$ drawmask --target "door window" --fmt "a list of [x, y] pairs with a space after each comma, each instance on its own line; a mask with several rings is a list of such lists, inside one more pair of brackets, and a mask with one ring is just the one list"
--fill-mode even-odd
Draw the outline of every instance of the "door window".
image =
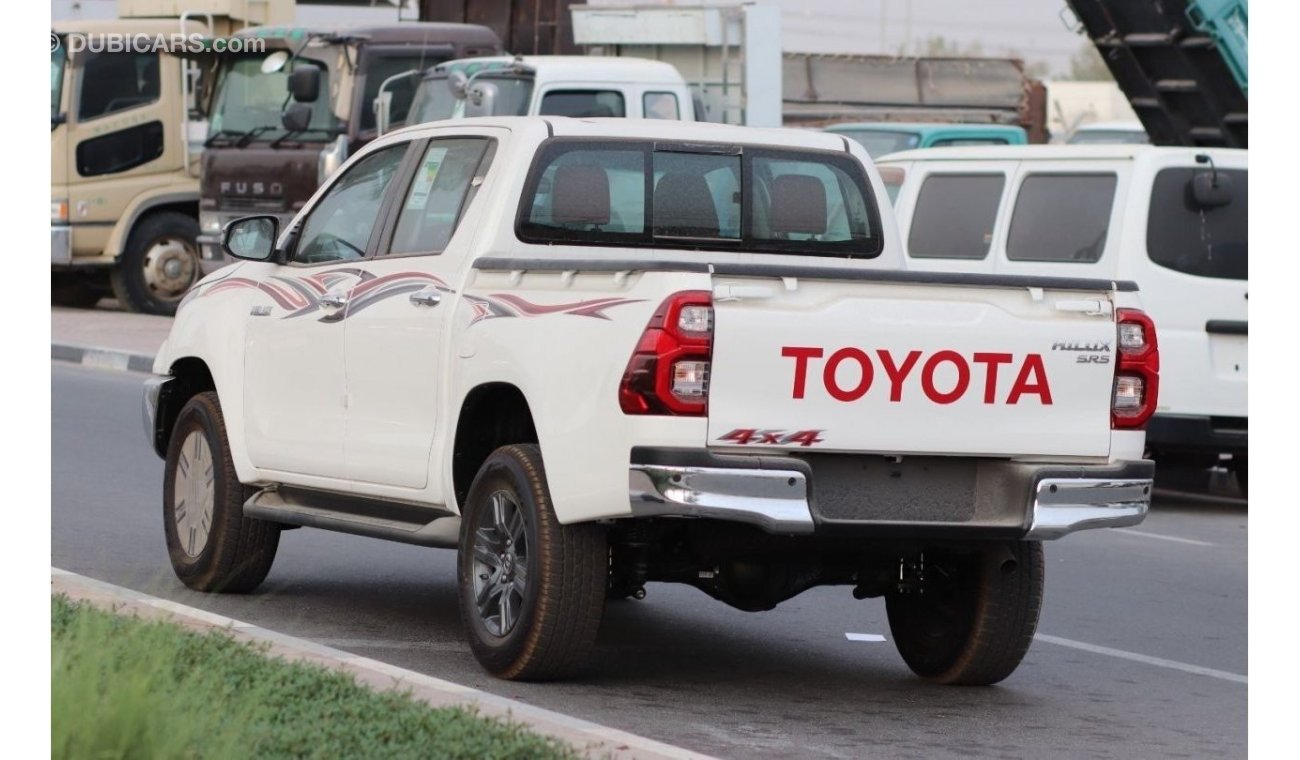
[[365, 256], [368, 244], [380, 215], [386, 191], [395, 176], [408, 147], [404, 143], [386, 148], [366, 156], [341, 175], [311, 211], [306, 220], [292, 260], [301, 263], [317, 263], [359, 259]]
[[390, 255], [442, 252], [450, 240], [465, 209], [486, 172], [488, 161], [483, 157], [491, 141], [485, 138], [432, 140], [417, 168], [403, 202], [389, 250]]
[[1015, 261], [1090, 263], [1098, 261], [1104, 251], [1117, 180], [1114, 173], [1094, 174], [1029, 174], [1022, 182], [1011, 221], [1006, 248], [1008, 259]]
[[79, 120], [84, 121], [152, 103], [158, 100], [160, 92], [160, 78], [158, 54], [154, 53], [88, 53], [83, 60], [78, 109]]
[[651, 119], [658, 119], [677, 120], [680, 116], [678, 100], [676, 94], [669, 92], [648, 92], [643, 95], [643, 106], [644, 118]]
[[990, 248], [994, 226], [1005, 182], [1005, 174], [933, 174], [925, 178], [919, 193], [909, 235], [908, 255], [913, 258], [936, 258], [981, 260], [987, 257]]
[[[1163, 169], [1157, 173], [1153, 184], [1146, 238], [1148, 255], [1158, 265], [1191, 275], [1224, 279], [1246, 280], [1248, 273], [1248, 171], [1188, 167]], [[1209, 197], [1198, 198], [1194, 188], [1199, 175], [1202, 186], [1213, 186]]]
[[102, 136], [81, 141], [76, 147], [76, 164], [78, 173], [84, 177], [89, 177], [124, 172], [159, 158], [164, 153], [164, 128], [161, 121], [152, 121], [141, 125], [127, 128]]

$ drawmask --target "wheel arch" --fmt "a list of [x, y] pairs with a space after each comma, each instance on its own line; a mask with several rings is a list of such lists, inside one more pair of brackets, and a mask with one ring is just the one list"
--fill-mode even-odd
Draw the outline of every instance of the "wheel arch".
[[531, 408], [522, 390], [516, 385], [506, 382], [487, 382], [474, 387], [465, 396], [460, 406], [452, 448], [452, 484], [457, 506], [462, 507], [475, 476], [485, 460], [499, 447], [510, 444], [540, 443]]
[[153, 214], [170, 211], [184, 214], [198, 220], [199, 214], [199, 194], [197, 190], [192, 192], [174, 192], [144, 197], [140, 199], [125, 213], [109, 238], [106, 248], [106, 254], [116, 262], [125, 250], [131, 234], [142, 221]]
[[216, 391], [216, 385], [211, 371], [206, 362], [200, 358], [187, 355], [172, 362], [169, 372], [171, 379], [163, 385], [159, 396], [153, 431], [153, 448], [159, 456], [165, 458], [170, 437], [180, 411], [189, 400], [198, 394], [207, 391]]

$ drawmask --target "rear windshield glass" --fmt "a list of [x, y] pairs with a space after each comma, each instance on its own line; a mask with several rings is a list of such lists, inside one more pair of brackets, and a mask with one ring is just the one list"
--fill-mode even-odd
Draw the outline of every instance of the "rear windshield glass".
[[920, 135], [914, 132], [894, 131], [862, 130], [843, 130], [836, 133], [846, 136], [861, 144], [872, 158], [891, 153], [919, 147], [920, 143]]
[[517, 231], [525, 242], [755, 251], [865, 258], [879, 255], [882, 245], [878, 212], [861, 165], [849, 155], [835, 152], [780, 150], [712, 144], [654, 143], [639, 141], [598, 141], [560, 138], [551, 140], [539, 153], [524, 190]]
[[1098, 261], [1104, 251], [1117, 180], [1114, 174], [1033, 174], [1026, 177], [1021, 184], [1009, 230], [1006, 248], [1008, 259], [1020, 261], [1091, 263]]
[[908, 244], [908, 255], [914, 258], [984, 259], [989, 252], [994, 225], [1006, 177], [1000, 173], [987, 174], [935, 174], [927, 177], [921, 187], [912, 220]]
[[1185, 273], [1205, 277], [1247, 280], [1247, 237], [1248, 179], [1246, 170], [1219, 170], [1212, 172], [1204, 168], [1168, 168], [1157, 173], [1152, 191], [1147, 232], [1148, 255], [1156, 264]]
[[540, 115], [568, 116], [577, 118], [590, 117], [624, 117], [626, 113], [623, 95], [617, 91], [566, 91], [547, 91], [543, 96], [539, 111]]

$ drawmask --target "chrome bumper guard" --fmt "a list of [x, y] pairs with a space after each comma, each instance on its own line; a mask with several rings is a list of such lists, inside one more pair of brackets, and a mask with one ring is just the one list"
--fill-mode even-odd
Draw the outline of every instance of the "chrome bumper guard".
[[[708, 518], [753, 524], [770, 533], [811, 534], [817, 529], [809, 499], [809, 483], [805, 473], [797, 470], [743, 468], [633, 463], [629, 471], [629, 493], [632, 516]], [[1115, 466], [1071, 468], [1080, 471], [1080, 477], [1060, 477], [1061, 467], [1046, 465], [1029, 471], [1032, 494], [1024, 506], [1028, 522], [1024, 540], [1053, 540], [1080, 530], [1136, 525], [1145, 518], [1151, 499], [1152, 481], [1151, 477], [1124, 477], [1132, 472], [1112, 477], [1083, 478], [1090, 468], [1115, 473]], [[927, 527], [922, 521], [916, 527]]]

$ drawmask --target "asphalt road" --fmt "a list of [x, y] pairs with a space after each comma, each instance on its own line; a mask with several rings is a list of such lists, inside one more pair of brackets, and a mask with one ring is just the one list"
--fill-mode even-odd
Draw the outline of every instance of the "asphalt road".
[[479, 669], [464, 642], [457, 610], [453, 553], [305, 529], [284, 533], [275, 567], [257, 594], [217, 597], [189, 591], [170, 572], [160, 516], [162, 464], [144, 442], [139, 409], [142, 376], [55, 363], [53, 370], [52, 564], [58, 567], [695, 750], [730, 758], [1155, 757], [1245, 757], [1247, 727], [1247, 515], [1244, 505], [1165, 498], [1138, 528], [1079, 534], [1047, 545], [1047, 592], [1037, 640], [1017, 673], [996, 688], [937, 687], [913, 678], [890, 642], [849, 641], [845, 633], [889, 634], [882, 601], [854, 601], [847, 588], [814, 589], [768, 613], [739, 613], [688, 587], [651, 584], [647, 599], [609, 605], [589, 675], [563, 684], [519, 684], [492, 680]]

